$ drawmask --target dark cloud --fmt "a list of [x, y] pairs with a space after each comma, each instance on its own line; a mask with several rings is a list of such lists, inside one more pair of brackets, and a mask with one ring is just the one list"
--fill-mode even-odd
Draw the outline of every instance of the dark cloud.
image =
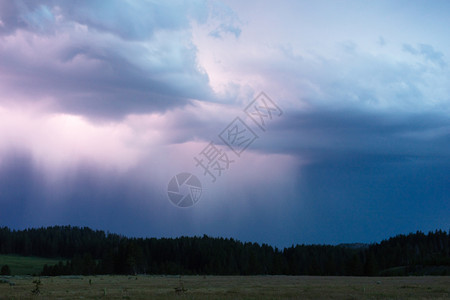
[[287, 114], [274, 125], [272, 131], [267, 134], [268, 139], [267, 143], [263, 139], [261, 147], [267, 150], [296, 153], [297, 152], [321, 160], [327, 157], [332, 157], [346, 153], [351, 156], [356, 154], [381, 156], [379, 157], [422, 158], [432, 159], [437, 162], [441, 159], [450, 159], [447, 149], [450, 149], [450, 122], [445, 113], [418, 113], [414, 114], [397, 112], [381, 113], [352, 110], [347, 110], [328, 111], [324, 110]]
[[[120, 118], [131, 113], [146, 113], [184, 106], [148, 120], [124, 119], [122, 125], [132, 132], [123, 140], [127, 146], [139, 148], [154, 136], [162, 135], [161, 145], [150, 144], [152, 154], [122, 172], [107, 168], [109, 157], [100, 165], [72, 156], [54, 171], [44, 153], [23, 151], [51, 138], [37, 138], [28, 144], [23, 142], [33, 134], [33, 128], [20, 128], [45, 122], [46, 117], [26, 124], [27, 114], [12, 125], [25, 135], [17, 139], [6, 137], [0, 159], [0, 223], [16, 228], [58, 224], [82, 225], [131, 235], [168, 236], [203, 234], [226, 236], [284, 246], [299, 242], [333, 243], [338, 242], [371, 242], [397, 233], [448, 227], [450, 148], [450, 122], [448, 116], [448, 72], [443, 54], [428, 44], [402, 45], [410, 61], [364, 53], [364, 47], [351, 40], [341, 43], [337, 54], [325, 57], [313, 52], [287, 46], [271, 48], [267, 56], [259, 49], [237, 58], [237, 73], [264, 79], [270, 95], [284, 110], [283, 116], [274, 121], [264, 133], [248, 120], [260, 136], [239, 161], [223, 183], [204, 190], [211, 195], [190, 210], [179, 210], [170, 204], [165, 194], [166, 179], [160, 179], [189, 159], [195, 171], [192, 158], [198, 152], [184, 153], [182, 145], [194, 149], [203, 141], [219, 141], [217, 135], [236, 117], [245, 115], [235, 105], [209, 105], [191, 100], [217, 101], [209, 83], [208, 75], [198, 66], [196, 46], [192, 44], [191, 19], [202, 24], [212, 16], [215, 20], [208, 29], [216, 42], [224, 42], [229, 35], [240, 38], [241, 23], [233, 11], [215, 2], [154, 2], [92, 1], [62, 2], [1, 1], [0, 6], [0, 86], [2, 90], [1, 104], [12, 102], [19, 107], [29, 101], [48, 101], [55, 110], [97, 118]], [[77, 138], [67, 140], [83, 151], [90, 140], [77, 142]], [[10, 149], [10, 142], [25, 145], [20, 149]], [[378, 44], [389, 48], [381, 36]], [[152, 135], [144, 132], [151, 126]]]
[[[215, 193], [214, 189], [231, 188], [225, 184], [208, 187], [210, 196], [203, 196], [201, 204], [186, 210], [176, 208], [168, 201], [166, 193], [167, 182], [160, 184], [152, 174], [156, 170], [146, 170], [143, 174], [141, 169], [137, 168], [124, 173], [118, 173], [100, 168], [94, 164], [84, 163], [78, 164], [74, 169], [66, 168], [54, 182], [49, 182], [45, 171], [25, 152], [20, 153], [16, 151], [4, 156], [6, 160], [0, 169], [0, 217], [2, 226], [9, 226], [13, 228], [23, 228], [61, 224], [68, 224], [96, 228], [133, 236], [165, 237], [187, 235], [232, 236], [236, 238], [277, 244], [282, 241], [276, 239], [278, 232], [269, 230], [269, 238], [264, 238], [265, 229], [281, 230], [283, 222], [276, 226], [263, 222], [278, 209], [278, 218], [282, 218], [282, 207], [275, 201], [266, 202], [263, 196], [273, 198], [279, 196], [279, 191], [272, 189], [278, 185], [268, 182], [267, 188], [255, 189], [257, 183], [240, 182], [229, 177], [228, 185], [234, 182], [232, 193]], [[251, 231], [244, 230], [249, 223], [259, 223], [259, 229]], [[248, 204], [249, 196], [258, 200]], [[293, 236], [287, 235], [285, 239]]]
[[[56, 109], [73, 113], [97, 117], [117, 118], [127, 114], [164, 110], [175, 105], [184, 105], [189, 98], [213, 102], [216, 98], [209, 85], [208, 75], [198, 66], [196, 47], [191, 42], [191, 21], [205, 22], [208, 17], [209, 9], [204, 1], [159, 3], [146, 2], [136, 3], [117, 1], [79, 1], [75, 3], [50, 1], [38, 2], [2, 2], [1, 18], [3, 25], [0, 29], [8, 36], [1, 40], [1, 80], [5, 90], [2, 101], [13, 98], [17, 100], [36, 101], [50, 98]], [[239, 29], [225, 24], [225, 28]]]
[[450, 122], [446, 113], [421, 113], [413, 114], [397, 112], [387, 113], [365, 112], [352, 110], [330, 111], [321, 110], [292, 114], [287, 113], [253, 146], [257, 151], [277, 153], [289, 153], [307, 162], [297, 173], [297, 196], [286, 204], [285, 217], [287, 223], [292, 222], [293, 231], [304, 240], [315, 243], [321, 243], [325, 240], [332, 243], [361, 241], [370, 242], [382, 239], [386, 236], [419, 229], [425, 231], [448, 227], [449, 198], [450, 190], [448, 185], [450, 165]]
[[449, 198], [448, 171], [450, 167], [450, 160], [413, 160], [391, 155], [363, 155], [355, 153], [353, 155], [337, 156], [331, 156], [318, 163], [312, 164], [305, 167], [299, 180], [299, 196], [308, 212], [307, 227], [299, 233], [304, 239], [319, 243], [324, 240], [331, 241], [337, 243], [344, 241], [353, 242], [359, 241], [370, 242], [378, 241], [388, 236], [419, 230], [426, 231], [448, 227]]
[[[258, 180], [235, 178], [230, 173], [215, 185], [205, 185], [205, 195], [197, 205], [190, 209], [184, 210], [173, 207], [166, 197], [164, 184], [160, 185], [151, 175], [152, 169], [145, 177], [139, 168], [125, 173], [117, 173], [89, 164], [80, 164], [75, 168], [65, 170], [54, 183], [49, 183], [44, 172], [26, 152], [15, 152], [6, 155], [0, 170], [0, 215], [2, 226], [21, 228], [59, 224], [68, 224], [91, 227], [134, 236], [156, 236], [207, 235], [232, 237], [247, 241], [265, 242], [282, 247], [297, 243], [373, 242], [394, 234], [419, 230], [431, 230], [448, 226], [449, 199], [448, 172], [450, 160], [413, 159], [387, 154], [367, 154], [360, 152], [348, 153], [327, 151], [321, 158], [300, 168], [293, 178], [275, 176], [274, 171], [268, 172]], [[286, 189], [286, 182], [292, 180], [295, 184], [295, 190]], [[239, 163], [247, 164], [244, 156]]]
[[[119, 174], [112, 171], [99, 168], [95, 165], [87, 163], [81, 163], [76, 168], [64, 170], [55, 182], [49, 184], [47, 172], [37, 165], [28, 153], [15, 151], [3, 156], [7, 159], [2, 165], [0, 172], [0, 216], [2, 226], [10, 226], [14, 228], [25, 228], [35, 226], [44, 226], [56, 224], [70, 224], [110, 230], [128, 235], [155, 235], [167, 233], [169, 235], [175, 234], [171, 225], [165, 226], [164, 221], [169, 213], [171, 206], [151, 184], [152, 177], [143, 179], [135, 172], [124, 174]], [[188, 222], [185, 217], [180, 219], [180, 223]], [[175, 228], [181, 229], [178, 224]], [[164, 215], [164, 218], [157, 217]]]

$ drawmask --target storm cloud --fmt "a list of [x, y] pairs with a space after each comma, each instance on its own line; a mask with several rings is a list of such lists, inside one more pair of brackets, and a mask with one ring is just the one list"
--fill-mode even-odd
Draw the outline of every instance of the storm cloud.
[[[287, 1], [282, 3], [225, 1], [172, 1], [168, 2], [92, 1], [63, 2], [55, 1], [0, 1], [0, 224], [17, 228], [63, 224], [86, 226], [136, 236], [213, 235], [287, 246], [297, 243], [373, 242], [394, 234], [420, 230], [447, 229], [450, 198], [450, 88], [448, 23], [446, 2], [408, 4], [404, 1], [364, 3], [347, 1], [346, 5], [330, 2]], [[167, 199], [167, 183], [179, 172], [190, 172], [201, 180], [203, 187], [202, 199], [193, 207], [182, 209], [176, 207]], [[258, 135], [241, 156], [235, 155], [218, 135], [238, 116]], [[194, 160], [211, 141], [234, 161], [214, 183]], [[282, 110], [282, 114], [267, 120], [267, 131], [262, 131], [243, 110], [263, 90]]]

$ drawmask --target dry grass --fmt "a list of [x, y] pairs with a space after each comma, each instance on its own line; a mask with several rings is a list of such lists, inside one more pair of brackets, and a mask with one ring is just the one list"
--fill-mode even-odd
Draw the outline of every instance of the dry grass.
[[37, 296], [31, 293], [35, 286], [32, 282], [37, 277], [2, 277], [15, 285], [0, 282], [0, 299], [32, 299], [36, 298], [47, 299], [181, 299], [450, 299], [450, 277], [388, 277], [384, 278], [376, 277], [328, 277], [292, 276], [182, 276], [181, 281], [186, 291], [180, 291], [180, 278], [176, 276], [105, 276], [61, 277], [40, 277], [42, 284], [40, 288], [41, 293]]

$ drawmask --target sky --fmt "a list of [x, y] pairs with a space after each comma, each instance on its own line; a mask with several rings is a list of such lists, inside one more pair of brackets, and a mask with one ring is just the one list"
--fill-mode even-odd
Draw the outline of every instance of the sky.
[[[450, 40], [448, 36], [450, 3], [446, 1], [142, 1], [20, 1], [0, 0], [0, 225], [18, 229], [57, 225], [85, 226], [129, 236], [148, 237], [209, 236], [224, 237], [285, 247], [295, 244], [334, 244], [354, 242], [373, 243], [397, 234], [450, 228]], [[196, 204], [182, 205], [172, 202], [173, 188], [179, 197], [192, 196]], [[184, 173], [196, 180], [183, 183]]]

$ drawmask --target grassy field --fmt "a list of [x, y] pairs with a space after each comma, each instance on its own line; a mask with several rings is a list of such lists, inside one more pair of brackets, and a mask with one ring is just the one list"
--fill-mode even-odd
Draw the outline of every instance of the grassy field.
[[[450, 299], [450, 277], [435, 277], [431, 276], [415, 277], [328, 277], [294, 276], [184, 276], [151, 276], [139, 275], [137, 276], [77, 276], [41, 277], [40, 295], [36, 296], [31, 292], [37, 285], [32, 282], [38, 277], [17, 276], [0, 278], [0, 299], [30, 299], [34, 298], [53, 299], [149, 299]], [[179, 291], [183, 285], [185, 291], [176, 292], [177, 287]]]
[[54, 259], [43, 258], [37, 257], [28, 257], [12, 255], [0, 255], [0, 267], [6, 264], [10, 267], [11, 273], [13, 275], [27, 275], [40, 274], [45, 264], [50, 265], [54, 265], [58, 263], [58, 260]]

